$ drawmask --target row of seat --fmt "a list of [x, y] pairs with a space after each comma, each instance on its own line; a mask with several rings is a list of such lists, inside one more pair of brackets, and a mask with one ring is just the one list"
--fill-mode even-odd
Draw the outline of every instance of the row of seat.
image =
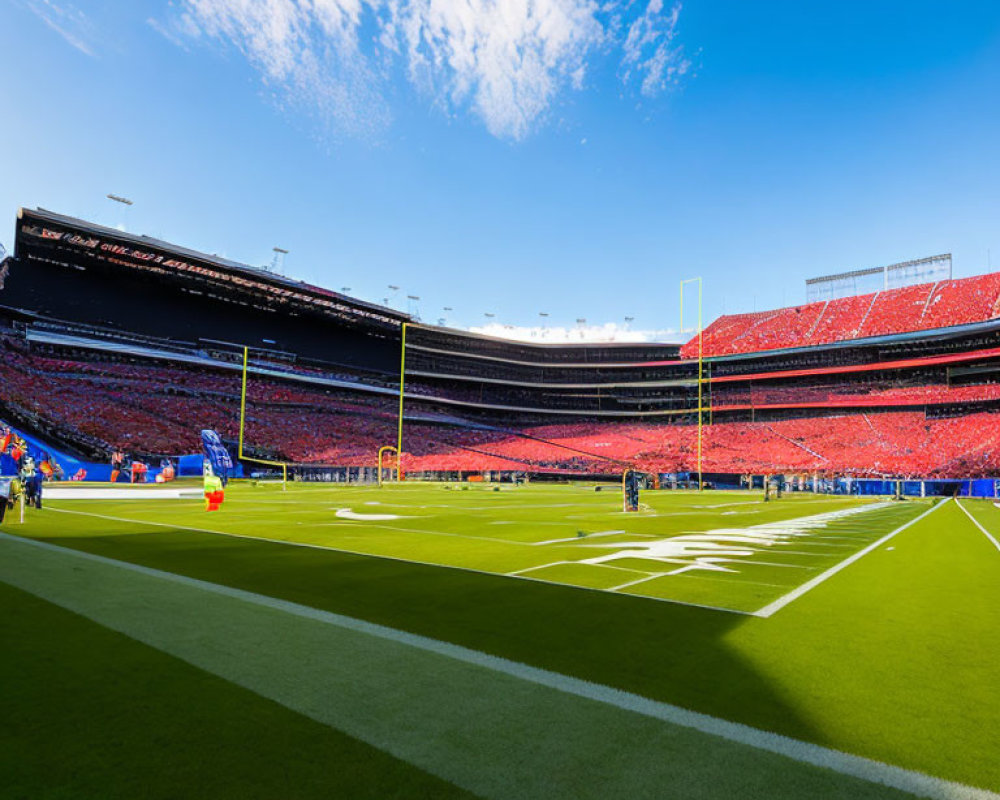
[[[0, 338], [0, 401], [22, 418], [37, 421], [37, 427], [93, 452], [121, 449], [132, 455], [151, 456], [197, 452], [200, 448], [199, 431], [208, 426], [230, 440], [238, 436], [239, 375], [178, 364], [59, 359], [37, 356], [13, 339]], [[927, 419], [921, 411], [868, 414], [858, 412], [765, 422], [726, 422], [705, 426], [701, 450], [703, 470], [713, 472], [827, 471], [866, 474], [941, 475], [1000, 474], [999, 413], [980, 411], [945, 419]], [[696, 427], [649, 421], [598, 421], [525, 426], [511, 418], [511, 430], [454, 425], [428, 414], [423, 421], [408, 421], [404, 431], [405, 469], [442, 471], [515, 469], [614, 472], [629, 464], [660, 473], [695, 469], [698, 450]], [[396, 441], [396, 410], [394, 398], [256, 379], [247, 406], [246, 442], [259, 453], [295, 462], [372, 466], [378, 447]], [[1000, 399], [1000, 387], [994, 385], [959, 387], [930, 383], [918, 386], [859, 386], [886, 407], [901, 398], [922, 403]], [[765, 390], [770, 400], [843, 390], [809, 388]]]
[[[987, 320], [1000, 315], [1000, 272], [980, 276], [929, 283], [763, 312], [722, 316], [702, 331], [701, 348], [704, 356], [754, 352], [822, 344], [845, 340], [940, 328]], [[696, 336], [680, 349], [684, 358], [697, 358], [700, 338]]]

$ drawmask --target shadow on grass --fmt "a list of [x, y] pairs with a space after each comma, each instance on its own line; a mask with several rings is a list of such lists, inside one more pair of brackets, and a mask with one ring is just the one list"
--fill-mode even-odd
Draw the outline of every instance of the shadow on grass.
[[295, 602], [427, 636], [535, 666], [614, 687], [693, 710], [823, 745], [823, 736], [754, 667], [725, 644], [725, 635], [742, 624], [760, 624], [740, 615], [661, 602], [386, 559], [159, 528], [152, 532], [137, 522], [132, 528], [136, 533], [54, 538], [36, 536], [43, 541]]

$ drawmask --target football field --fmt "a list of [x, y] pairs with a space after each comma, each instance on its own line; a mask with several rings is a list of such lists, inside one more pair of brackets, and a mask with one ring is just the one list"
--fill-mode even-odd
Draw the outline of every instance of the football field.
[[3, 659], [5, 738], [13, 796], [441, 797], [995, 797], [1000, 788], [1000, 544], [1000, 511], [988, 500], [906, 501], [792, 495], [766, 504], [756, 493], [643, 491], [640, 513], [623, 514], [619, 487], [411, 484], [366, 487], [232, 484], [221, 512], [206, 514], [193, 486], [135, 500], [120, 489], [98, 499], [52, 498], [21, 526], [7, 517], [0, 542], [2, 626], [12, 657]]

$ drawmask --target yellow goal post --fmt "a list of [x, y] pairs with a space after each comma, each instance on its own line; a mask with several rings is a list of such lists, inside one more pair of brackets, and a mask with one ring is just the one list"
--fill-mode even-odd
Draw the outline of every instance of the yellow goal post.
[[280, 467], [282, 472], [282, 490], [287, 492], [287, 463], [250, 457], [245, 455], [243, 450], [244, 440], [248, 361], [248, 347], [244, 346], [243, 353], [241, 397], [238, 446], [238, 459], [242, 461], [276, 467]]
[[[396, 446], [392, 445], [387, 445], [380, 448], [377, 455], [377, 482], [380, 487], [383, 485], [383, 458], [386, 453], [395, 453], [397, 457], [396, 460], [396, 480], [399, 481], [399, 460], [398, 456], [399, 452]], [[390, 465], [389, 470], [393, 469]]]

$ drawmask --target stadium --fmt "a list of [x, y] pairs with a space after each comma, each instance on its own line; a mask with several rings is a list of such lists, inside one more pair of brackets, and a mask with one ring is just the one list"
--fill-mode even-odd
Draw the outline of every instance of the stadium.
[[[814, 797], [987, 798], [1000, 789], [997, 687], [1000, 490], [1000, 273], [914, 282], [861, 294], [837, 292], [802, 305], [720, 317], [676, 343], [535, 344], [428, 324], [394, 309], [171, 243], [36, 208], [16, 218], [13, 253], [0, 264], [0, 418], [5, 434], [0, 473], [40, 485], [33, 493], [8, 482], [0, 587], [15, 613], [7, 651], [35, 677], [12, 703], [11, 796], [127, 796], [170, 773], [169, 796]], [[55, 784], [35, 753], [50, 746], [64, 753]], [[221, 462], [204, 437], [216, 431]]]
[[0, 800], [1000, 800], [1000, 2], [968, 1], [503, 0], [0, 0], [0, 530]]

